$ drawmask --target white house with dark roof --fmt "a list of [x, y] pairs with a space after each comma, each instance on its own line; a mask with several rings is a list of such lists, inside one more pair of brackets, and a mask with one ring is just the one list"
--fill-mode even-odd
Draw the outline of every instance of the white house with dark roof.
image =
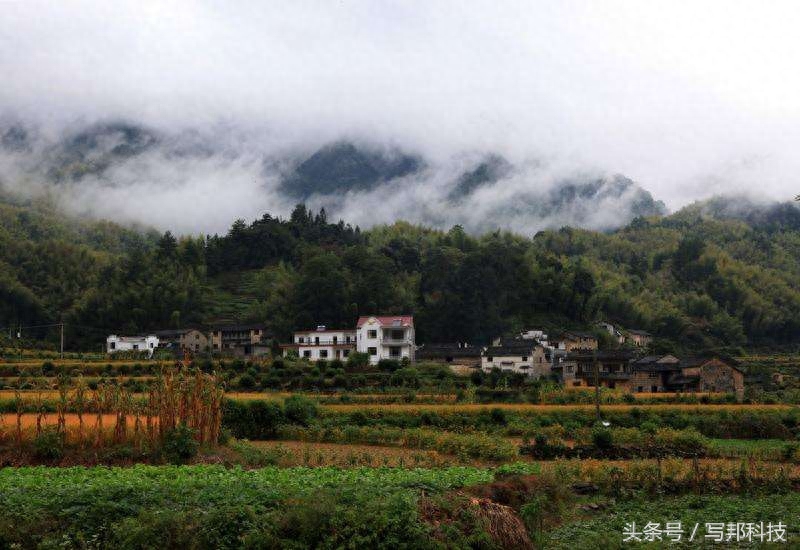
[[402, 360], [404, 357], [413, 362], [415, 355], [415, 338], [413, 316], [405, 315], [397, 316], [363, 316], [358, 318], [356, 334], [358, 352], [368, 354], [371, 365], [376, 364], [382, 359]]
[[485, 372], [490, 372], [494, 369], [510, 372], [520, 373], [535, 378], [550, 377], [552, 362], [547, 348], [532, 339], [519, 339], [502, 341], [485, 349], [482, 354], [481, 368]]
[[111, 354], [124, 351], [140, 351], [147, 352], [151, 356], [159, 344], [159, 340], [157, 336], [153, 335], [139, 336], [129, 336], [108, 335], [106, 343], [107, 353]]

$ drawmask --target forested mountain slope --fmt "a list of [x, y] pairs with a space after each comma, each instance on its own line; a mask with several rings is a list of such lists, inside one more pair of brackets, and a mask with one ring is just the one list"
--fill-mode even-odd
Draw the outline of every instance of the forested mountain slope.
[[485, 342], [493, 336], [526, 327], [578, 328], [602, 318], [655, 333], [664, 348], [693, 349], [750, 346], [790, 345], [800, 343], [800, 211], [793, 204], [761, 206], [738, 200], [719, 199], [693, 205], [669, 217], [640, 218], [611, 234], [567, 228], [526, 237], [499, 231], [473, 237], [457, 226], [446, 233], [400, 222], [363, 231], [299, 206], [287, 221], [266, 215], [252, 223], [236, 221], [226, 235], [185, 239], [128, 229], [109, 223], [70, 220], [46, 205], [16, 202], [5, 196], [0, 211], [0, 325], [64, 320], [73, 327], [70, 341], [79, 346], [97, 339], [100, 331], [132, 332], [220, 320], [263, 321], [282, 339], [295, 329], [318, 325], [351, 326], [358, 315], [375, 312], [416, 314], [419, 340]]

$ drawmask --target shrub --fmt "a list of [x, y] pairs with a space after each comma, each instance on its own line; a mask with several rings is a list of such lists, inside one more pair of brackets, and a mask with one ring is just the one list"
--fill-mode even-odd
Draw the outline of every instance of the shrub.
[[789, 442], [784, 444], [781, 450], [781, 456], [784, 461], [793, 461], [798, 454], [798, 450], [800, 447], [797, 442]]
[[499, 408], [492, 408], [490, 414], [491, 420], [494, 424], [503, 425], [507, 425], [507, 419], [506, 414], [504, 410]]
[[223, 426], [230, 431], [232, 436], [256, 440], [273, 438], [278, 427], [285, 420], [283, 411], [278, 404], [270, 401], [258, 400], [243, 402], [226, 399], [223, 404]]
[[610, 429], [602, 428], [595, 428], [592, 433], [592, 444], [596, 449], [604, 451], [610, 450], [613, 446], [613, 435]]
[[378, 368], [383, 371], [394, 372], [401, 368], [400, 364], [397, 360], [389, 359], [380, 359], [378, 362]]
[[63, 457], [64, 451], [64, 444], [63, 439], [55, 428], [49, 427], [43, 430], [34, 440], [34, 452], [36, 457], [43, 460], [57, 460]]
[[681, 430], [662, 429], [656, 433], [656, 441], [657, 445], [664, 449], [667, 454], [676, 454], [684, 456], [692, 456], [699, 457], [707, 454], [708, 447], [708, 443], [706, 438], [693, 429]]
[[337, 358], [338, 359], [334, 359], [329, 362], [329, 368], [335, 370], [340, 370], [340, 371], [344, 368], [344, 364], [341, 360]]
[[55, 371], [55, 365], [50, 361], [46, 361], [42, 363], [42, 371], [43, 375], [48, 376], [54, 373]]
[[649, 434], [655, 434], [658, 428], [657, 424], [651, 421], [646, 421], [641, 424], [639, 429], [643, 432]]
[[256, 386], [256, 381], [252, 375], [248, 374], [243, 374], [238, 381], [238, 386], [244, 389], [251, 389]]
[[168, 461], [174, 464], [178, 464], [183, 463], [197, 455], [199, 445], [194, 436], [194, 430], [190, 429], [187, 425], [181, 422], [177, 427], [166, 432], [164, 438], [162, 449], [163, 454]]
[[284, 400], [284, 414], [289, 421], [301, 425], [306, 426], [318, 415], [317, 404], [313, 401], [300, 395], [293, 395]]
[[347, 369], [361, 369], [366, 368], [369, 364], [369, 355], [365, 353], [355, 352], [351, 352], [348, 357], [347, 362]]

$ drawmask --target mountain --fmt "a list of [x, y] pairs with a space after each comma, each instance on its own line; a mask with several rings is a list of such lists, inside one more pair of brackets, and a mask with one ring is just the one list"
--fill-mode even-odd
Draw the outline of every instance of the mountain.
[[[539, 230], [569, 226], [609, 231], [620, 227], [637, 217], [665, 215], [667, 209], [646, 190], [626, 176], [600, 174], [594, 171], [559, 173], [540, 162], [513, 162], [497, 152], [463, 154], [440, 158], [368, 141], [335, 141], [316, 148], [293, 147], [285, 149], [230, 129], [165, 131], [128, 121], [119, 120], [72, 126], [55, 133], [17, 123], [0, 123], [0, 180], [7, 188], [21, 190], [30, 196], [51, 194], [74, 212], [129, 221], [138, 221], [197, 233], [223, 229], [230, 222], [219, 213], [225, 212], [244, 217], [266, 210], [286, 214], [300, 201], [365, 228], [402, 219], [443, 229], [457, 224], [474, 234], [496, 229], [510, 229], [531, 234]], [[163, 219], [163, 212], [171, 212], [169, 225]], [[186, 208], [186, 200], [192, 197], [191, 208]]]
[[340, 194], [352, 191], [369, 190], [378, 185], [410, 175], [421, 169], [422, 163], [421, 158], [397, 151], [381, 152], [360, 148], [348, 142], [338, 142], [323, 147], [298, 165], [293, 172], [282, 182], [281, 189], [293, 198], [304, 200], [315, 194]]
[[91, 125], [65, 137], [47, 150], [46, 155], [50, 157], [51, 164], [49, 174], [55, 181], [79, 180], [89, 174], [99, 175], [114, 164], [123, 162], [127, 159], [135, 157], [155, 148], [160, 142], [159, 137], [155, 132], [144, 127], [123, 122], [110, 122]]
[[494, 154], [489, 154], [475, 167], [463, 173], [457, 180], [455, 185], [448, 195], [449, 199], [455, 202], [462, 202], [476, 190], [488, 184], [492, 184], [509, 175], [513, 168], [511, 164], [502, 156]]
[[787, 230], [794, 231], [800, 231], [800, 207], [797, 203], [760, 201], [744, 196], [719, 196], [695, 203], [682, 210], [682, 218], [697, 217], [709, 217], [721, 220], [739, 220], [753, 227], [764, 229], [771, 232]]

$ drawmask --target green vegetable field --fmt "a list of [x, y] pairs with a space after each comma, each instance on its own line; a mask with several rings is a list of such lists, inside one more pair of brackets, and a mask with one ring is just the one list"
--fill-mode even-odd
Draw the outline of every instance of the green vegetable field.
[[453, 467], [433, 470], [373, 468], [344, 469], [326, 468], [267, 468], [255, 470], [217, 466], [137, 466], [128, 468], [59, 468], [37, 467], [0, 470], [0, 548], [15, 543], [28, 547], [54, 548], [106, 547], [114, 545], [120, 548], [202, 547], [207, 548], [316, 546], [321, 547], [368, 547], [427, 546], [426, 529], [417, 517], [416, 500], [420, 494], [433, 494], [454, 488], [493, 480], [491, 470]]

